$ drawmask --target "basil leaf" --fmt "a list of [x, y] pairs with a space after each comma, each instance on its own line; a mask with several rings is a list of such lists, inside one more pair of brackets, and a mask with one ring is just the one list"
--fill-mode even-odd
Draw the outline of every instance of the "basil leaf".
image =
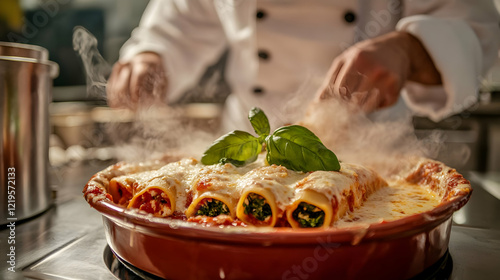
[[270, 126], [269, 121], [267, 117], [263, 111], [259, 108], [255, 107], [251, 109], [251, 110], [248, 117], [251, 123], [254, 130], [260, 137], [259, 136], [259, 141], [262, 143], [266, 137], [270, 134]]
[[289, 169], [307, 172], [320, 170], [331, 171], [340, 171], [340, 166], [339, 161], [334, 153], [325, 147], [319, 138], [307, 128], [297, 125], [291, 125], [282, 127], [278, 129], [271, 135], [266, 138], [267, 160], [268, 164], [275, 164], [284, 166]]
[[241, 166], [247, 163], [255, 161], [262, 148], [262, 146], [257, 138], [247, 132], [235, 130], [217, 139], [204, 153], [201, 159], [201, 162], [206, 165], [216, 164], [220, 162], [229, 162], [237, 166]]

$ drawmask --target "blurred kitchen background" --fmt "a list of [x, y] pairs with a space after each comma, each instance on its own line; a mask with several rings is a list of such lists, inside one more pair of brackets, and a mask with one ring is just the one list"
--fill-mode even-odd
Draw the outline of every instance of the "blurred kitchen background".
[[[114, 157], [113, 150], [109, 148], [110, 140], [102, 131], [107, 122], [126, 123], [133, 117], [126, 112], [118, 113], [110, 110], [101, 96], [87, 94], [85, 77], [82, 62], [73, 49], [72, 42], [73, 27], [82, 25], [97, 38], [99, 51], [111, 66], [118, 58], [120, 46], [128, 39], [133, 28], [137, 26], [148, 1], [144, 0], [1, 0], [0, 9], [0, 40], [39, 45], [49, 50], [51, 60], [59, 64], [61, 74], [54, 80], [53, 99], [51, 106], [51, 116], [52, 130], [50, 156], [51, 162], [55, 167], [80, 161], [93, 160], [111, 161]], [[432, 139], [446, 143], [437, 158], [463, 172], [472, 170], [481, 172], [500, 171], [500, 60], [484, 79], [479, 100], [464, 112], [436, 124], [424, 118], [415, 118], [414, 123], [418, 137]], [[199, 123], [201, 127], [216, 127], [221, 105], [229, 89], [222, 79], [226, 54], [221, 57], [220, 62], [209, 68], [197, 87], [193, 88], [181, 103], [185, 103], [186, 115]], [[210, 91], [210, 98], [199, 99], [200, 93]], [[429, 135], [438, 135], [435, 139]]]

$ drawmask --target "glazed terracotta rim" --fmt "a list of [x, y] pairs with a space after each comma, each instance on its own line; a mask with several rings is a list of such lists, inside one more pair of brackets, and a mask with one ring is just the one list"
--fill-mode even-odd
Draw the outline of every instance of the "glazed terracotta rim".
[[307, 245], [325, 243], [346, 243], [355, 244], [360, 242], [389, 240], [409, 236], [428, 231], [447, 220], [468, 201], [473, 189], [469, 186], [467, 191], [459, 194], [441, 203], [431, 210], [392, 221], [372, 224], [366, 227], [319, 229], [306, 229], [274, 228], [263, 231], [237, 227], [223, 228], [216, 226], [205, 226], [191, 222], [154, 217], [129, 210], [110, 202], [102, 201], [88, 203], [107, 218], [111, 220], [116, 224], [142, 232], [149, 235], [177, 237], [183, 239], [195, 239], [199, 241], [205, 241], [222, 243], [245, 244], [266, 243], [276, 245]]

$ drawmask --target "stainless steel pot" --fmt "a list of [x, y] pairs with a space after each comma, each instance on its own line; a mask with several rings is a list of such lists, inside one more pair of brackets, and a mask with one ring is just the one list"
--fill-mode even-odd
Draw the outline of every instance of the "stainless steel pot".
[[1, 159], [0, 164], [0, 182], [1, 186], [0, 195], [0, 224], [6, 224], [10, 222], [27, 218], [46, 210], [52, 203], [50, 187], [48, 181], [48, 153], [50, 128], [49, 123], [49, 104], [51, 100], [52, 81], [58, 74], [59, 69], [57, 64], [47, 60], [48, 51], [40, 47], [0, 42], [0, 106], [1, 118], [0, 129], [1, 133], [0, 144]]
[[10, 56], [19, 57], [32, 58], [36, 59], [40, 61], [48, 61], [49, 54], [47, 49], [39, 46], [7, 42], [0, 42], [0, 56]]

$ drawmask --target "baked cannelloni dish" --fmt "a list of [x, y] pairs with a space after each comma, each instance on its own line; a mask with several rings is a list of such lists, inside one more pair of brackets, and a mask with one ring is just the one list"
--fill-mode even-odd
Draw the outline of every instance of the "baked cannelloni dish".
[[[291, 170], [276, 164], [268, 165], [262, 155], [254, 162], [241, 168], [230, 163], [210, 165], [204, 165], [194, 158], [187, 158], [163, 164], [158, 162], [145, 164], [116, 164], [98, 173], [89, 181], [84, 190], [85, 197], [89, 202], [102, 200], [115, 203], [129, 209], [136, 209], [140, 213], [166, 218], [183, 220], [210, 225], [220, 225], [307, 228], [326, 228], [362, 219], [374, 222], [397, 218], [430, 209], [439, 204], [438, 198], [448, 195], [435, 193], [432, 189], [441, 190], [451, 189], [455, 192], [460, 191], [460, 184], [468, 187], [468, 181], [454, 170], [437, 161], [425, 160], [420, 163], [409, 173], [397, 181], [387, 182], [371, 169], [355, 164], [341, 163], [340, 171], [324, 171], [304, 172]], [[439, 182], [448, 186], [437, 186], [432, 182]]]

